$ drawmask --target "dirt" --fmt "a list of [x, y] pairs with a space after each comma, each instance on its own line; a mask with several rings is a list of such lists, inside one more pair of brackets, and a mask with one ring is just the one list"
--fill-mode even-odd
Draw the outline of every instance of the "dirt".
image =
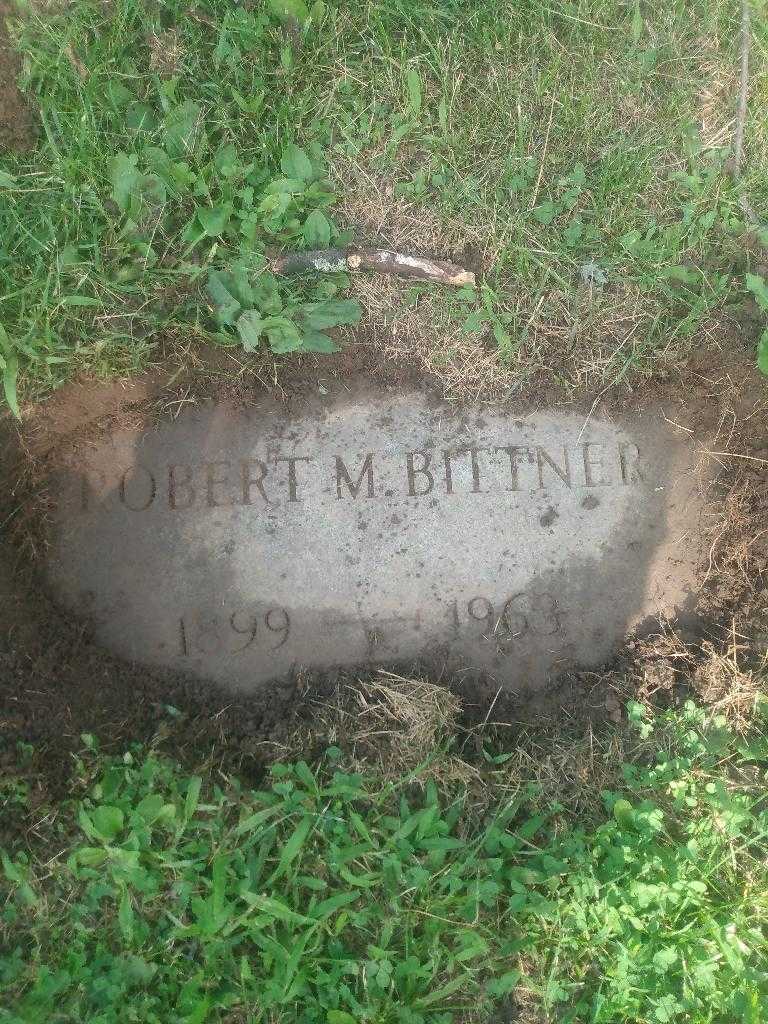
[[[196, 684], [171, 672], [155, 672], [119, 661], [92, 644], [85, 627], [68, 619], [48, 600], [38, 569], [45, 547], [45, 476], [61, 451], [71, 444], [83, 444], [118, 422], [173, 414], [180, 403], [224, 396], [241, 404], [266, 387], [289, 403], [330, 381], [363, 371], [376, 378], [378, 360], [364, 338], [327, 362], [310, 358], [277, 365], [268, 359], [252, 361], [246, 373], [238, 357], [216, 349], [167, 354], [161, 365], [130, 381], [76, 381], [33, 410], [27, 409], [21, 430], [7, 417], [0, 421], [0, 768], [17, 764], [18, 742], [33, 745], [35, 786], [53, 799], [65, 793], [75, 751], [82, 747], [82, 734], [95, 734], [104, 748], [119, 751], [134, 742], [155, 741], [192, 766], [210, 758], [254, 782], [260, 778], [263, 764], [312, 712], [312, 705], [339, 686], [339, 676], [300, 677], [268, 687], [256, 697], [246, 701], [212, 685]], [[408, 374], [385, 375], [390, 386], [407, 384]]]
[[[98, 736], [101, 745], [119, 752], [134, 742], [153, 741], [192, 766], [208, 759], [255, 782], [264, 767], [314, 715], [316, 706], [346, 684], [346, 677], [307, 675], [270, 686], [246, 700], [216, 687], [121, 662], [91, 643], [87, 629], [63, 615], [48, 600], [38, 570], [45, 546], [45, 477], [67, 445], [85, 444], [120, 420], [174, 415], [183, 404], [223, 396], [247, 404], [266, 388], [290, 405], [332, 382], [339, 386], [364, 372], [383, 391], [415, 384], [419, 374], [412, 366], [387, 364], [379, 355], [375, 339], [362, 337], [331, 359], [305, 358], [278, 364], [267, 358], [244, 367], [238, 355], [201, 350], [194, 355], [169, 353], [153, 370], [131, 381], [74, 383], [27, 414], [20, 430], [6, 418], [0, 425], [0, 618], [0, 764], [15, 762], [18, 741], [34, 745], [37, 785], [53, 796], [62, 791], [84, 732]], [[768, 472], [768, 390], [736, 340], [731, 349], [705, 354], [681, 370], [677, 380], [616, 398], [585, 396], [568, 404], [596, 415], [642, 405], [651, 396], [668, 404], [668, 417], [702, 438], [709, 437], [720, 471], [707, 526], [709, 550], [700, 605], [707, 627], [695, 636], [670, 628], [653, 641], [631, 642], [602, 672], [570, 674], [535, 705], [521, 706], [491, 685], [468, 685], [417, 665], [399, 667], [449, 687], [464, 699], [464, 726], [500, 724], [503, 730], [526, 728], [591, 728], [600, 721], [621, 719], [623, 703], [631, 694], [666, 703], [691, 692], [712, 690], [711, 652], [730, 652], [738, 635], [735, 657], [745, 669], [757, 664], [768, 639]], [[318, 754], [330, 738], [305, 727], [303, 735], [314, 735]], [[544, 404], [541, 394], [515, 403], [516, 409]], [[719, 675], [718, 700], [727, 687]]]
[[18, 55], [9, 45], [6, 18], [12, 14], [11, 5], [4, 0], [0, 0], [0, 153], [13, 151], [22, 152], [34, 145], [35, 135], [32, 116], [28, 104], [19, 90], [17, 84], [20, 68], [20, 61]]

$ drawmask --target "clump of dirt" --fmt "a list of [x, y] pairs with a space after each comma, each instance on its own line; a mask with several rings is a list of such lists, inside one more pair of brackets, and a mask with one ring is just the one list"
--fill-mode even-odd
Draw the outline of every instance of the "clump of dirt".
[[[333, 359], [304, 358], [278, 364], [268, 357], [244, 365], [238, 354], [209, 352], [167, 361], [136, 380], [101, 384], [82, 382], [69, 386], [47, 403], [28, 411], [22, 429], [0, 422], [0, 610], [0, 764], [13, 758], [17, 741], [31, 742], [50, 796], [61, 792], [83, 733], [95, 733], [103, 745], [118, 751], [136, 741], [166, 742], [176, 757], [193, 765], [209, 759], [255, 783], [266, 763], [279, 756], [316, 756], [329, 744], [352, 746], [368, 758], [384, 748], [402, 759], [450, 719], [462, 732], [462, 762], [476, 758], [481, 766], [483, 743], [496, 730], [508, 746], [519, 729], [590, 729], [603, 720], [621, 720], [624, 702], [632, 697], [668, 704], [695, 693], [741, 716], [760, 685], [761, 657], [768, 639], [768, 393], [738, 347], [686, 367], [666, 390], [655, 387], [653, 397], [666, 403], [668, 417], [701, 439], [702, 457], [716, 460], [720, 469], [707, 526], [709, 544], [700, 609], [707, 625], [696, 634], [671, 626], [642, 641], [632, 641], [604, 671], [568, 673], [538, 701], [522, 705], [495, 683], [446, 678], [419, 665], [402, 667], [396, 678], [367, 673], [306, 675], [278, 682], [251, 695], [240, 695], [166, 671], [154, 671], [118, 660], [91, 642], [87, 628], [63, 615], [48, 599], [38, 570], [45, 552], [44, 481], [47, 471], [68, 444], [86, 444], [121, 420], [174, 415], [186, 404], [221, 396], [247, 404], [266, 389], [289, 404], [334, 382], [338, 387], [363, 372], [382, 388], [397, 391], [419, 379], [419, 367], [388, 365], [374, 339], [363, 337]], [[592, 414], [641, 407], [650, 396], [640, 391], [620, 397], [582, 396], [579, 405]], [[444, 703], [422, 695], [417, 716], [408, 709], [408, 678], [445, 687], [461, 699], [461, 710], [449, 693]], [[363, 697], [340, 717], [327, 711], [352, 684]], [[392, 725], [381, 738], [366, 729], [365, 716], [380, 717], [384, 708]], [[545, 396], [532, 394], [513, 408], [543, 406]]]
[[7, 151], [22, 152], [32, 147], [35, 140], [32, 114], [26, 101], [17, 86], [20, 64], [18, 55], [10, 45], [5, 19], [11, 14], [11, 5], [4, 0], [0, 0], [0, 152]]

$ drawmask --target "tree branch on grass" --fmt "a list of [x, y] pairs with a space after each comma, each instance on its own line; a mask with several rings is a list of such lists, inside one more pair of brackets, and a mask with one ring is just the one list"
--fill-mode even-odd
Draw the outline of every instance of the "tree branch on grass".
[[333, 249], [291, 253], [281, 257], [273, 262], [272, 268], [275, 273], [286, 275], [316, 271], [323, 273], [368, 271], [455, 286], [476, 285], [474, 273], [449, 261], [432, 260], [385, 249], [351, 247], [347, 249]]

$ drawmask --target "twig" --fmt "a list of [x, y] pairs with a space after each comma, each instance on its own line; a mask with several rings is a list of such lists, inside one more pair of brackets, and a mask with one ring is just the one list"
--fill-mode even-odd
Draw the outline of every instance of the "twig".
[[64, 52], [81, 81], [85, 82], [88, 78], [88, 71], [86, 67], [75, 52], [71, 42], [64, 47]]
[[333, 249], [291, 253], [273, 261], [272, 268], [275, 273], [287, 275], [311, 271], [328, 273], [365, 270], [383, 274], [390, 274], [455, 286], [474, 286], [476, 282], [474, 273], [451, 262], [432, 260], [384, 249], [352, 247], [348, 249]]
[[[740, 43], [740, 77], [731, 165], [730, 171], [734, 181], [738, 181], [741, 175], [744, 159], [744, 143], [748, 101], [749, 73], [749, 60], [752, 34], [751, 29], [750, 0], [742, 0], [742, 13]], [[747, 196], [742, 194], [739, 199], [739, 204], [744, 214], [746, 222], [754, 228], [763, 228], [764, 226]]]
[[751, 41], [751, 32], [749, 0], [742, 0], [742, 14], [740, 48], [740, 79], [733, 148], [732, 169], [732, 175], [734, 179], [740, 178], [744, 157], [744, 140], [748, 100], [749, 70], [749, 57]]
[[549, 117], [539, 171], [532, 198], [529, 209], [533, 209], [536, 205], [543, 174], [553, 120], [553, 116], [555, 101], [555, 97], [553, 95], [549, 113]]
[[748, 223], [749, 223], [753, 226], [762, 226], [759, 218], [749, 200], [746, 196], [741, 196], [739, 200], [739, 204], [743, 212]]
[[692, 428], [686, 427], [680, 424], [675, 421], [668, 418], [665, 413], [662, 412], [663, 417], [666, 422], [672, 425], [681, 430], [686, 431], [691, 434], [695, 433]]
[[468, 732], [458, 752], [458, 757], [462, 754], [471, 734], [475, 734], [477, 732], [482, 733], [488, 723], [493, 710], [504, 687], [499, 687], [492, 702], [489, 707], [482, 723], [478, 729], [473, 729], [472, 733]]
[[740, 453], [724, 451], [711, 451], [704, 449], [702, 449], [699, 454], [710, 457], [726, 457], [743, 459], [761, 464], [768, 465], [768, 459], [765, 459]]

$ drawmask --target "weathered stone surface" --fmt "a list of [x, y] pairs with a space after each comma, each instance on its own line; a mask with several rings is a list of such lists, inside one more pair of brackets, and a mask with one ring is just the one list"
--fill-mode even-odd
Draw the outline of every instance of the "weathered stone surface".
[[448, 668], [487, 673], [510, 689], [537, 689], [566, 668], [595, 666], [612, 655], [624, 636], [655, 616], [690, 613], [694, 606], [699, 498], [692, 454], [657, 411], [637, 421], [615, 424], [570, 414], [517, 415], [495, 408], [455, 409], [412, 394], [394, 397], [360, 396], [321, 401], [294, 419], [269, 402], [242, 412], [213, 404], [143, 431], [123, 429], [73, 454], [53, 484], [57, 505], [48, 579], [58, 603], [92, 622], [97, 640], [125, 658], [176, 669], [245, 689], [301, 667], [370, 666], [423, 658]]

